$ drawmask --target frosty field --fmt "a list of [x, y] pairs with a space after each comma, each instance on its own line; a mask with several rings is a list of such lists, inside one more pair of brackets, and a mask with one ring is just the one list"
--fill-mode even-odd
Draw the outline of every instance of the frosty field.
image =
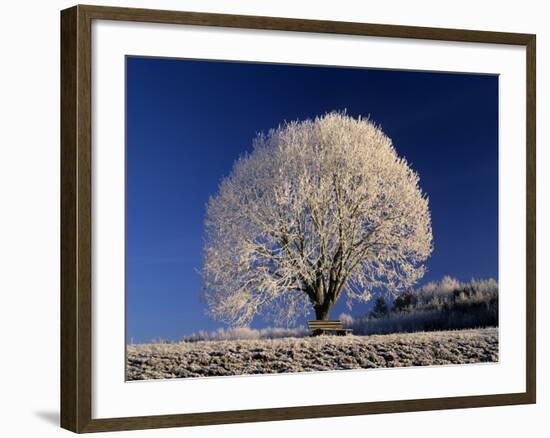
[[498, 361], [498, 328], [363, 336], [328, 336], [274, 339], [209, 341], [127, 345], [127, 380], [136, 380], [217, 376], [354, 369], [478, 363]]

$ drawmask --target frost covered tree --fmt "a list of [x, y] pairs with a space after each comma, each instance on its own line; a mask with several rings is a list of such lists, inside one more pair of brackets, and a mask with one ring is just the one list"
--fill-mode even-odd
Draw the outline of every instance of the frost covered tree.
[[234, 325], [246, 325], [258, 313], [287, 324], [313, 309], [316, 319], [326, 320], [335, 302], [345, 294], [348, 303], [369, 300], [374, 290], [381, 289], [397, 292], [415, 283], [425, 272], [424, 263], [432, 251], [432, 232], [428, 199], [419, 187], [419, 178], [404, 158], [398, 156], [389, 138], [368, 119], [355, 119], [343, 113], [332, 112], [314, 119], [287, 123], [255, 138], [252, 152], [237, 160], [230, 175], [221, 181], [218, 193], [209, 200], [207, 207], [203, 273], [205, 299], [211, 316]]

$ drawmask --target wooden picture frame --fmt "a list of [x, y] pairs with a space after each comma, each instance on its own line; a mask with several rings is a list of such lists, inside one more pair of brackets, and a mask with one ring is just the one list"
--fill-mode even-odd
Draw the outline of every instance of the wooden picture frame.
[[[535, 73], [536, 35], [526, 34], [416, 27], [282, 18], [87, 6], [78, 6], [61, 11], [61, 427], [76, 432], [91, 432], [298, 419], [477, 407], [536, 403], [536, 297], [535, 284], [536, 270], [535, 225], [536, 211], [535, 128], [536, 86]], [[497, 44], [525, 46], [526, 50], [526, 157], [527, 166], [526, 221], [527, 225], [526, 246], [526, 391], [519, 393], [341, 404], [183, 414], [93, 419], [92, 414], [92, 225], [92, 156], [91, 152], [92, 112], [91, 72], [92, 68], [92, 20], [107, 20], [302, 32]]]

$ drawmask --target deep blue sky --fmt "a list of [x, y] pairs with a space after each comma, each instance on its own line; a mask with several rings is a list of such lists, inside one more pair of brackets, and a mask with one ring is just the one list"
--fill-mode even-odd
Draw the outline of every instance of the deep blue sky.
[[[261, 64], [255, 64], [128, 57], [127, 62], [127, 135], [126, 320], [128, 341], [143, 342], [158, 338], [175, 339], [198, 330], [211, 330], [223, 325], [206, 317], [204, 304], [199, 301], [205, 203], [216, 191], [221, 178], [229, 173], [236, 158], [245, 151], [251, 150], [251, 142], [256, 133], [276, 126], [285, 121], [315, 117], [329, 111], [346, 109], [350, 116], [370, 116], [392, 139], [399, 155], [404, 156], [419, 174], [422, 188], [429, 196], [433, 223], [434, 251], [427, 264], [429, 270], [422, 283], [449, 275], [465, 280], [472, 278], [498, 277], [498, 80], [496, 76]], [[332, 315], [336, 317], [345, 309], [343, 301], [335, 306]], [[359, 316], [366, 308], [356, 305], [351, 313]], [[253, 326], [265, 324], [260, 318]]]

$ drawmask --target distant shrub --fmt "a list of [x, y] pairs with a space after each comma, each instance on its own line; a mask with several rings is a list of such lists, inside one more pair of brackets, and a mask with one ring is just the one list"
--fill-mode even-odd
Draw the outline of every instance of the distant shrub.
[[246, 327], [237, 327], [233, 328], [220, 328], [212, 332], [200, 331], [188, 336], [184, 336], [180, 341], [184, 342], [213, 341], [232, 340], [248, 340], [271, 339], [290, 337], [302, 337], [308, 335], [309, 333], [307, 329], [303, 327], [291, 328], [285, 328], [269, 327], [261, 329], [254, 329]]
[[339, 319], [344, 326], [351, 326], [354, 322], [354, 320], [352, 316], [346, 313], [342, 313], [339, 315]]
[[383, 305], [381, 301], [377, 300], [373, 309], [369, 314], [343, 323], [348, 328], [352, 328], [355, 334], [381, 334], [407, 332], [445, 330], [498, 326], [498, 284], [494, 279], [482, 280], [473, 280], [464, 283], [450, 277], [444, 277], [441, 281], [429, 283], [416, 290], [410, 290], [395, 298], [391, 311], [383, 313]]

